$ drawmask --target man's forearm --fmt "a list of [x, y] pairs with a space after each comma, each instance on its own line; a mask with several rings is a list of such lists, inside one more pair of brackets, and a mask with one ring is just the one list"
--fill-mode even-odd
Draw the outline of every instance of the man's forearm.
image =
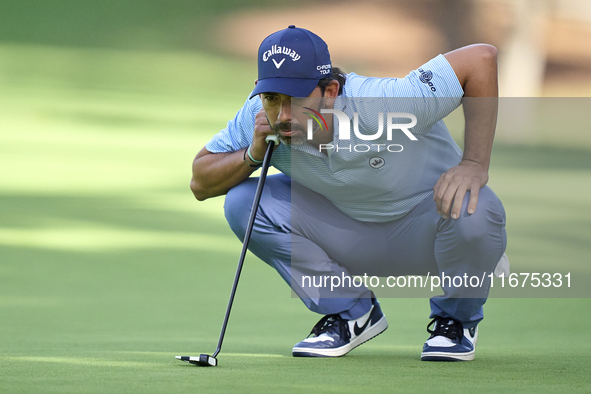
[[491, 150], [496, 126], [498, 107], [498, 87], [497, 50], [492, 46], [484, 44], [479, 44], [466, 47], [444, 54], [452, 66], [464, 91], [464, 97], [463, 101], [465, 122], [464, 155], [462, 159], [480, 164], [486, 171], [489, 167]]
[[191, 189], [196, 199], [202, 201], [208, 198], [226, 194], [231, 188], [237, 185], [249, 177], [258, 167], [246, 156], [245, 162], [245, 148], [235, 152], [223, 153], [211, 153], [204, 149], [197, 156], [193, 163], [193, 175], [191, 181]]
[[490, 162], [490, 158], [496, 126], [498, 106], [498, 98], [494, 97], [468, 97], [464, 99], [465, 132], [464, 139], [464, 152], [462, 160], [472, 161], [481, 165], [484, 169], [488, 171]]

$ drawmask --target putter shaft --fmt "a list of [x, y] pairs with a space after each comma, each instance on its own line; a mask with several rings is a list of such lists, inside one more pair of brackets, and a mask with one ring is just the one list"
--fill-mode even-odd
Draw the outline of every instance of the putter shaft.
[[262, 168], [257, 187], [244, 239], [241, 253], [228, 304], [216, 350], [212, 357], [217, 357], [221, 349], [230, 314], [238, 283], [247, 251], [248, 250], [248, 246], [262, 193], [267, 174], [270, 164], [272, 153], [277, 140], [276, 136], [268, 136], [267, 139], [268, 144], [265, 156], [263, 161]]

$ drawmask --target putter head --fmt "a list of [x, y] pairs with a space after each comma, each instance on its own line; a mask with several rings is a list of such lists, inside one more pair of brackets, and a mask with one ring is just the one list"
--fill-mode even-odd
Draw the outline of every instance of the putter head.
[[182, 361], [193, 364], [197, 366], [217, 366], [217, 360], [216, 358], [206, 354], [202, 354], [198, 357], [186, 356], [176, 356], [175, 358]]

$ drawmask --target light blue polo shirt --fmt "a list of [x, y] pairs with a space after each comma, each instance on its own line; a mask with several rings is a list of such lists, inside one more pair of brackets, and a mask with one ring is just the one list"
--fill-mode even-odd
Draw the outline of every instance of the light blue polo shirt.
[[[274, 151], [272, 165], [306, 187], [325, 196], [343, 212], [357, 220], [372, 222], [385, 222], [395, 220], [403, 216], [430, 194], [440, 175], [460, 162], [462, 153], [450, 134], [442, 119], [460, 105], [463, 94], [462, 88], [452, 68], [443, 55], [439, 55], [408, 75], [404, 78], [375, 78], [359, 76], [353, 73], [348, 74], [342, 94], [335, 104], [335, 108], [344, 112], [351, 120], [351, 139], [339, 139], [338, 128], [334, 132], [332, 145], [320, 151], [311, 145], [289, 146], [282, 144]], [[252, 143], [256, 115], [262, 107], [260, 99], [256, 97], [247, 101], [227, 127], [214, 136], [205, 146], [211, 153], [230, 152], [245, 148]], [[418, 123], [409, 130], [417, 141], [410, 140], [401, 130], [394, 130], [388, 140], [386, 130], [388, 112], [409, 113], [416, 117]], [[384, 131], [381, 137], [375, 140], [360, 138], [353, 131], [354, 113], [358, 114], [359, 131], [364, 135], [373, 135], [378, 129], [379, 112], [384, 115]], [[395, 123], [408, 123], [410, 119], [395, 118]]]

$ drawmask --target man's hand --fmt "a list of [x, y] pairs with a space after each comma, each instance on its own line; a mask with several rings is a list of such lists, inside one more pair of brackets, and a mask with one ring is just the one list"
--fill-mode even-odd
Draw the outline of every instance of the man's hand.
[[274, 135], [274, 133], [269, 125], [264, 109], [261, 109], [255, 117], [255, 127], [252, 146], [251, 147], [251, 154], [254, 159], [262, 161], [265, 155], [268, 143], [264, 139], [269, 135]]
[[470, 200], [467, 208], [469, 215], [475, 212], [477, 205], [479, 191], [488, 181], [488, 171], [481, 165], [473, 161], [466, 160], [462, 160], [459, 165], [450, 169], [441, 176], [434, 187], [434, 199], [437, 211], [444, 219], [449, 219], [450, 209], [451, 207], [451, 217], [456, 220], [461, 213], [461, 209], [466, 191], [470, 191]]

